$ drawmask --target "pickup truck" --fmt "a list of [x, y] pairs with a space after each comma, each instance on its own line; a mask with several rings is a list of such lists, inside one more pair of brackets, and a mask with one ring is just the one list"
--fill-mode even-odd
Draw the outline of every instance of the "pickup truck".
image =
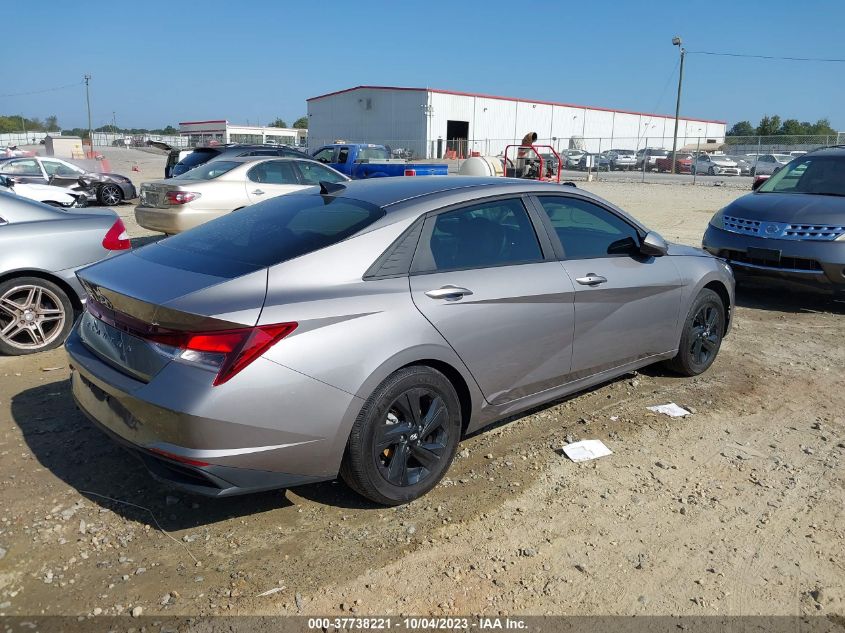
[[411, 176], [448, 175], [448, 166], [444, 164], [412, 163], [402, 159], [391, 159], [389, 150], [384, 145], [364, 144], [343, 144], [339, 143], [320, 147], [313, 152], [312, 157], [316, 160], [328, 165], [353, 179], [361, 179], [382, 177]]

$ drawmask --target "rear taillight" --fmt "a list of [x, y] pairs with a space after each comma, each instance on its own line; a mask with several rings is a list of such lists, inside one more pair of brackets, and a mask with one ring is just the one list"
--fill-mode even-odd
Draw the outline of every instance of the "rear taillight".
[[416, 170], [414, 169], [405, 169], [404, 172], [404, 176], [416, 176]]
[[223, 384], [242, 370], [277, 342], [291, 333], [297, 326], [296, 322], [206, 332], [170, 331], [143, 334], [143, 338], [177, 350], [175, 357], [182, 361], [218, 370], [213, 385]]
[[171, 191], [166, 191], [166, 198], [168, 202], [173, 205], [179, 205], [188, 203], [201, 197], [201, 194], [193, 192]]
[[102, 246], [108, 250], [125, 250], [131, 248], [131, 243], [122, 220], [118, 218], [107, 232], [102, 242]]

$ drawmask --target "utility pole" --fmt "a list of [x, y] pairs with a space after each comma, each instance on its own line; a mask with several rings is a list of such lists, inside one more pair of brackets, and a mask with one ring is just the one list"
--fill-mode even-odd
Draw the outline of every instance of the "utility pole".
[[680, 64], [676, 106], [671, 166], [671, 173], [674, 174], [676, 169], [676, 158], [680, 108], [681, 100], [684, 65], [686, 50], [683, 48], [681, 39], [678, 35], [672, 38], [672, 44], [679, 47], [680, 55]]
[[23, 139], [23, 145], [27, 145], [27, 131], [25, 121], [25, 119], [23, 115], [18, 115], [20, 116], [23, 132], [24, 141]]
[[88, 122], [89, 138], [92, 156], [93, 156], [93, 134], [91, 118], [90, 98], [89, 89], [89, 84], [91, 77], [89, 74], [85, 74], [84, 79], [86, 87], [86, 100], [87, 106]]
[[117, 134], [116, 119], [116, 114], [113, 110], [113, 123], [112, 130], [113, 134]]

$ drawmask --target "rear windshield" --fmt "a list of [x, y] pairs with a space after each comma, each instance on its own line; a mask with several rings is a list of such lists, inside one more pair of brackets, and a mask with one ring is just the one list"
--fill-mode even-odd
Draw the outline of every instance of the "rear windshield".
[[215, 274], [223, 274], [223, 269], [229, 272], [224, 276], [235, 276], [280, 263], [326, 247], [346, 239], [381, 218], [385, 212], [381, 208], [356, 200], [326, 196], [293, 194], [270, 199], [201, 225], [191, 230], [169, 238], [159, 243], [168, 253], [167, 264], [204, 273], [204, 262], [216, 259], [221, 265], [215, 267]]
[[666, 150], [652, 149], [647, 150], [650, 156], [661, 157], [668, 156], [669, 152]]
[[174, 179], [185, 180], [210, 180], [230, 171], [243, 163], [233, 161], [215, 160], [203, 164], [179, 175], [173, 177]]
[[757, 191], [761, 193], [797, 193], [836, 196], [845, 196], [845, 156], [816, 156], [808, 155], [794, 159], [761, 185]]
[[189, 154], [178, 163], [190, 169], [196, 166], [205, 163], [221, 153], [217, 150], [211, 149], [197, 149]]
[[364, 147], [359, 149], [357, 159], [358, 160], [366, 159], [367, 160], [382, 160], [390, 158], [386, 148], [368, 148]]

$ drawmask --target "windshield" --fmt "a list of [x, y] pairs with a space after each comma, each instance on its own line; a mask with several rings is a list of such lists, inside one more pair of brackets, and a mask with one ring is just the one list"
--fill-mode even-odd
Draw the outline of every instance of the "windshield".
[[231, 271], [232, 276], [277, 264], [329, 246], [348, 238], [382, 217], [385, 212], [379, 207], [355, 200], [329, 196], [289, 194], [264, 201], [199, 226], [161, 242], [169, 251], [168, 261], [174, 266], [202, 271], [203, 267], [216, 260], [215, 269], [224, 268]]
[[388, 152], [385, 148], [378, 148], [364, 147], [359, 149], [357, 160], [382, 160], [390, 158]]
[[819, 156], [815, 157], [811, 156], [796, 158], [761, 185], [757, 191], [761, 193], [797, 193], [823, 195], [845, 196], [845, 156]]
[[182, 180], [190, 180], [194, 181], [201, 180], [210, 180], [218, 177], [230, 171], [243, 163], [232, 161], [218, 160], [220, 161], [210, 161], [179, 175], [173, 177], [173, 179]]
[[774, 158], [779, 162], [785, 163], [791, 161], [794, 157], [794, 156], [783, 154], [773, 154]]
[[202, 149], [196, 149], [180, 160], [178, 164], [185, 168], [189, 169], [208, 161], [221, 153], [217, 150], [213, 149]]
[[669, 155], [669, 152], [666, 150], [652, 149], [647, 150], [647, 151], [650, 156], [657, 157], [664, 157]]
[[634, 156], [635, 152], [632, 150], [611, 150], [611, 152], [615, 152], [617, 155], [622, 156]]

